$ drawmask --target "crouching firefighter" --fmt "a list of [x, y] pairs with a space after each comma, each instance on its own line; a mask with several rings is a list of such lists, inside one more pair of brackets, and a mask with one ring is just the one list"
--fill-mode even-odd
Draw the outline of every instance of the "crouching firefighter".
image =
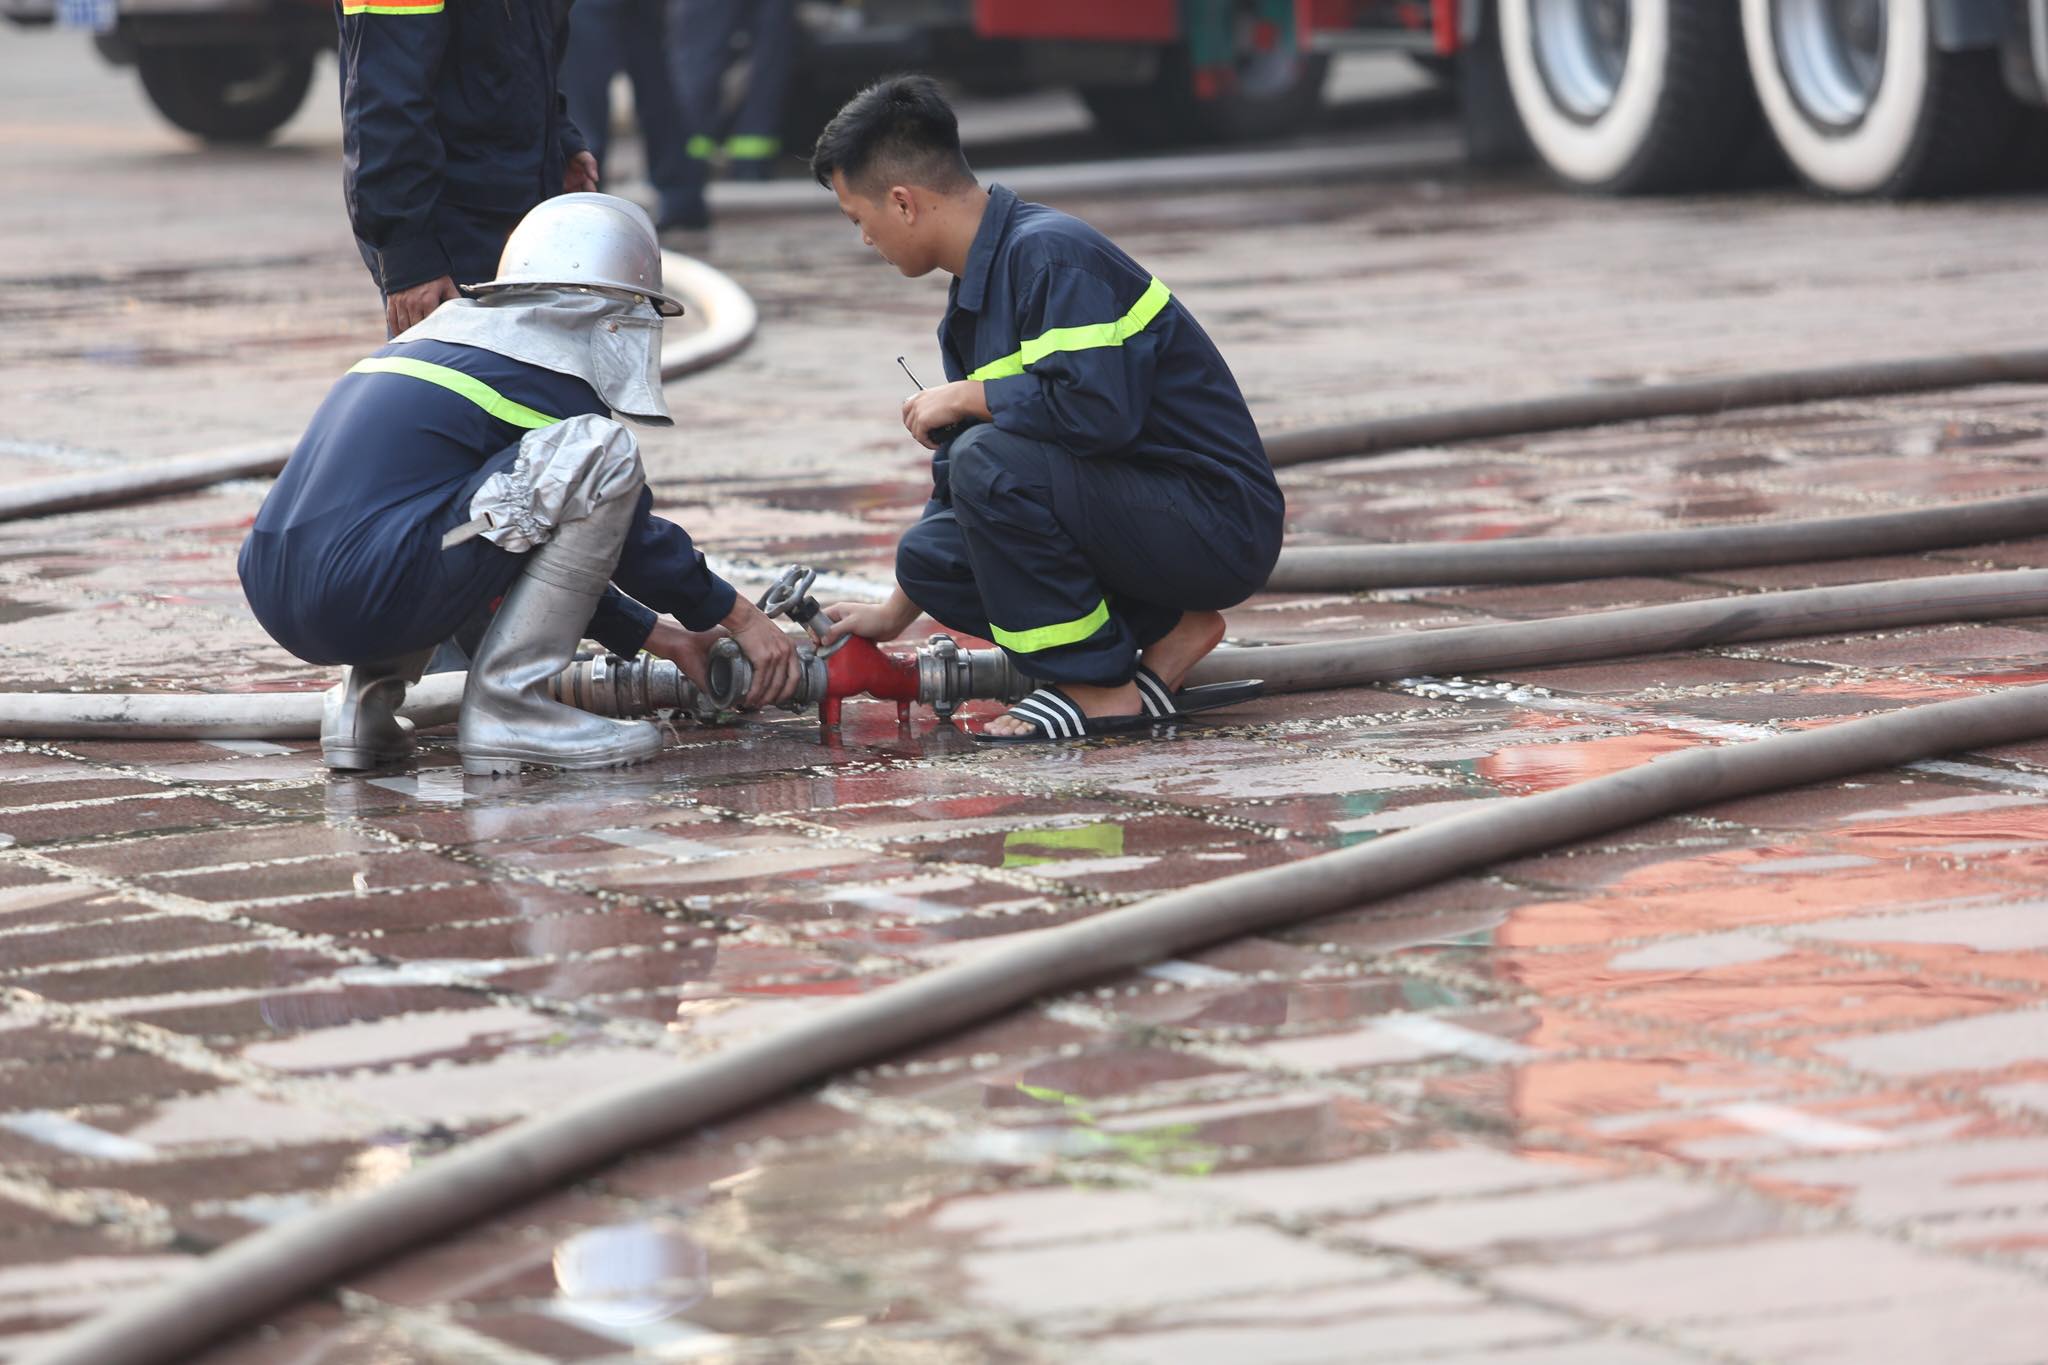
[[891, 639], [924, 611], [948, 627], [993, 640], [1038, 687], [980, 735], [996, 741], [1067, 740], [1136, 729], [1256, 696], [1257, 683], [1180, 686], [1226, 631], [1222, 613], [1263, 586], [1280, 551], [1285, 503], [1243, 397], [1216, 346], [1169, 288], [1087, 223], [977, 182], [961, 151], [956, 118], [929, 77], [889, 79], [858, 94], [821, 132], [812, 168], [871, 247], [910, 278], [942, 268], [954, 277], [939, 334], [947, 384], [912, 395], [901, 413], [911, 436], [933, 452], [934, 498], [897, 547], [896, 590], [885, 604], [837, 604], [835, 634]]
[[604, 194], [576, 193], [546, 201], [528, 213], [511, 234], [496, 278], [440, 308], [352, 369], [331, 390], [259, 512], [239, 557], [240, 579], [257, 619], [276, 642], [306, 662], [344, 665], [341, 683], [327, 695], [320, 743], [329, 767], [362, 770], [411, 753], [410, 724], [394, 713], [436, 646], [502, 597], [472, 655], [457, 731], [466, 773], [518, 772], [524, 764], [585, 770], [647, 760], [661, 747], [656, 725], [598, 717], [551, 700], [548, 685], [587, 634], [622, 655], [645, 649], [671, 659], [701, 685], [716, 626], [733, 635], [757, 672], [748, 705], [783, 701], [796, 689], [799, 667], [791, 640], [709, 568], [684, 529], [653, 515], [636, 441], [612, 415], [655, 427], [672, 425], [658, 374], [662, 320], [683, 310], [664, 290], [653, 225], [636, 205]]

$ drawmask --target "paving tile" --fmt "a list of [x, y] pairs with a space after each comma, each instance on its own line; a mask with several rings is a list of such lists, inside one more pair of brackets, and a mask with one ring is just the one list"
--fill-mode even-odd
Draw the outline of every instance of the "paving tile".
[[0, 813], [0, 834], [8, 835], [20, 846], [65, 842], [102, 835], [166, 832], [247, 821], [247, 815], [233, 807], [200, 795], [141, 796], [92, 805]]
[[1080, 1242], [1045, 1247], [968, 1251], [957, 1261], [963, 1291], [971, 1302], [1041, 1322], [1072, 1314], [1121, 1314], [1153, 1304], [1197, 1302], [1222, 1295], [1237, 1296], [1263, 1289], [1349, 1284], [1374, 1279], [1389, 1272], [1369, 1259], [1345, 1255], [1254, 1225], [1224, 1229], [1141, 1233], [1111, 1242]]
[[1364, 1220], [1336, 1223], [1330, 1230], [1369, 1245], [1388, 1246], [1477, 1265], [1519, 1262], [1628, 1257], [1696, 1245], [1732, 1242], [1783, 1234], [1797, 1227], [1784, 1210], [1762, 1199], [1743, 1199], [1704, 1183], [1646, 1176], [1580, 1184], [1528, 1193], [1442, 1200]]
[[1815, 1044], [1815, 1050], [1850, 1067], [1878, 1076], [1913, 1077], [1968, 1071], [1994, 1071], [2031, 1062], [2048, 1061], [2048, 1012], [2035, 1009], [2001, 1011], [1919, 1027]]
[[1903, 1301], [1935, 1306], [1960, 1300], [2011, 1301], [2048, 1307], [2048, 1294], [2026, 1275], [1932, 1253], [1867, 1234], [1831, 1233], [1750, 1242], [1722, 1248], [1672, 1251], [1596, 1262], [1567, 1262], [1496, 1269], [1490, 1277], [1504, 1287], [1591, 1314], [1640, 1323], [1741, 1322], [1777, 1315], [1872, 1309]]
[[290, 897], [432, 885], [447, 885], [479, 880], [482, 875], [477, 867], [433, 854], [409, 850], [360, 854], [210, 872], [155, 874], [140, 879], [143, 887], [189, 899], [215, 903], [245, 902]]
[[52, 853], [53, 858], [70, 866], [132, 878], [154, 872], [191, 870], [228, 864], [368, 851], [378, 846], [367, 838], [323, 824], [293, 823], [157, 836], [131, 841], [88, 845]]
[[1232, 1206], [1283, 1217], [1331, 1214], [1423, 1200], [1572, 1183], [1593, 1179], [1602, 1172], [1597, 1165], [1555, 1154], [1531, 1153], [1519, 1155], [1467, 1143], [1341, 1161], [1217, 1175], [1202, 1182], [1202, 1194]]
[[1951, 1365], [1963, 1358], [1975, 1365], [2030, 1365], [2041, 1358], [2041, 1325], [2048, 1310], [2037, 1288], [2004, 1296], [1980, 1292], [1951, 1298], [1915, 1297], [1892, 1303], [1858, 1303], [1852, 1308], [1778, 1318], [1720, 1322], [1691, 1329], [1684, 1335], [1704, 1345], [1789, 1365], [1857, 1365], [1882, 1359], [1889, 1365]]
[[115, 916], [112, 922], [30, 934], [13, 934], [0, 939], [0, 978], [15, 970], [163, 952], [256, 942], [255, 936], [241, 926], [187, 916], [167, 916], [139, 920]]

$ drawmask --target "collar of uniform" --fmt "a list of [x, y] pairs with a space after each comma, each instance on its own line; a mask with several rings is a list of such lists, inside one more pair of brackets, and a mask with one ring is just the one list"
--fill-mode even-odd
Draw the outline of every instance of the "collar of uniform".
[[965, 310], [978, 312], [984, 298], [987, 280], [998, 245], [1019, 202], [1014, 192], [999, 184], [990, 184], [989, 199], [968, 256], [964, 271], [957, 284], [956, 305]]

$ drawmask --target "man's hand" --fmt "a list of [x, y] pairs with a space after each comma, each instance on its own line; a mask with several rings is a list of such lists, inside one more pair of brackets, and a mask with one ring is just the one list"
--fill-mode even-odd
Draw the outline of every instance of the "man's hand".
[[962, 380], [919, 391], [903, 401], [902, 412], [904, 424], [914, 439], [926, 449], [937, 449], [938, 442], [931, 436], [934, 431], [967, 419], [990, 420], [991, 414], [987, 406], [983, 385], [981, 381]]
[[592, 153], [586, 150], [577, 153], [568, 159], [565, 169], [563, 186], [565, 192], [570, 193], [598, 190], [600, 176], [598, 162]]
[[702, 691], [709, 692], [708, 659], [710, 650], [725, 634], [720, 630], [694, 632], [664, 621], [657, 621], [643, 645], [646, 651], [675, 663], [687, 678]]
[[834, 622], [827, 636], [827, 644], [850, 635], [874, 641], [888, 641], [900, 635], [921, 615], [921, 610], [898, 586], [885, 603], [841, 602], [825, 608], [823, 613]]
[[387, 334], [394, 337], [427, 317], [444, 301], [458, 297], [459, 293], [451, 276], [443, 277], [390, 294], [386, 301]]
[[753, 670], [752, 684], [741, 705], [747, 710], [786, 701], [794, 694], [800, 681], [801, 667], [794, 640], [750, 602], [741, 596], [721, 623], [738, 643]]

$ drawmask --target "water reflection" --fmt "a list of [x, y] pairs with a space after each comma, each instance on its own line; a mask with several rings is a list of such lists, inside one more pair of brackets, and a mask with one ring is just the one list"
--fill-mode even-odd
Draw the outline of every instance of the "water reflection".
[[551, 1261], [558, 1288], [557, 1308], [567, 1315], [610, 1329], [639, 1327], [677, 1316], [706, 1298], [711, 1290], [707, 1250], [672, 1220], [643, 1220], [587, 1229], [557, 1244]]

